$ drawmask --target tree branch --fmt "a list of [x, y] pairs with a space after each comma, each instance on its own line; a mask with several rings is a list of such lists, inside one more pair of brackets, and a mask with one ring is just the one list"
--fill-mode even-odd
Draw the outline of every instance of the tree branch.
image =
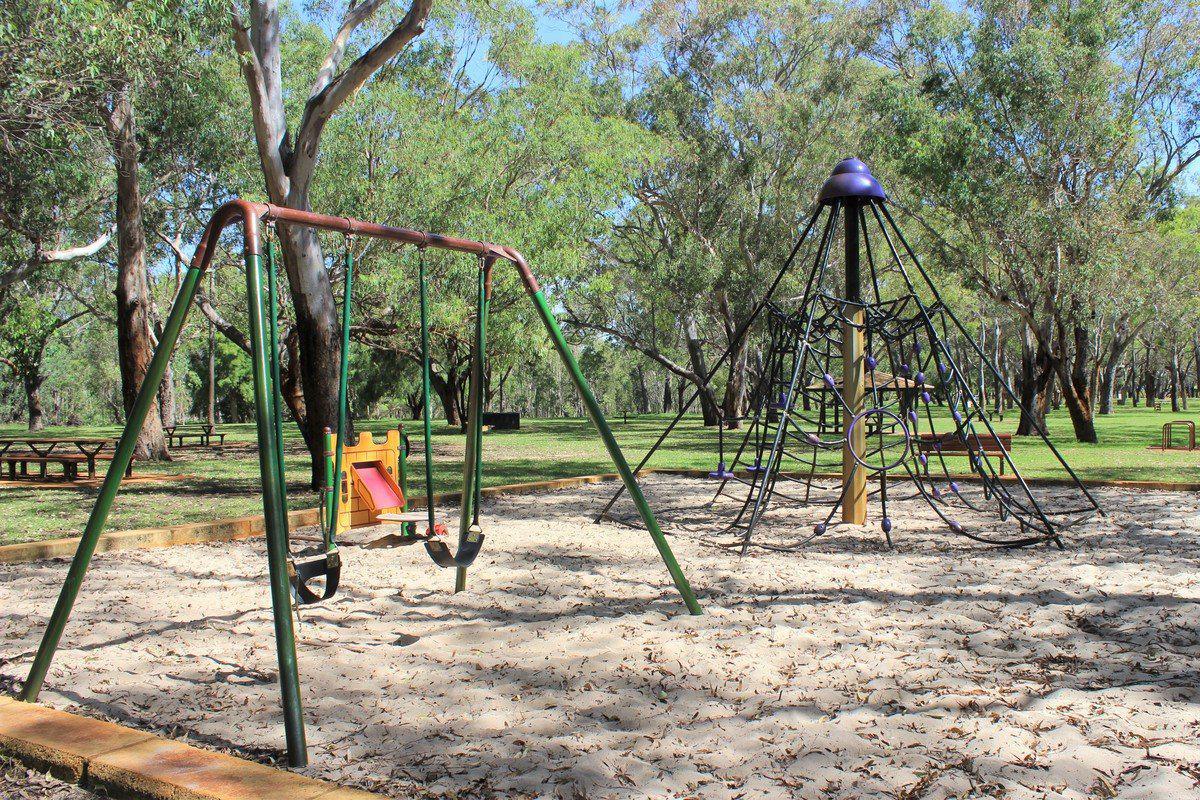
[[89, 257], [94, 255], [106, 246], [116, 231], [115, 225], [89, 243], [75, 247], [52, 250], [35, 249], [34, 255], [23, 264], [0, 275], [0, 289], [4, 289], [26, 278], [42, 265], [49, 263], [61, 263]]
[[196, 305], [217, 331], [247, 354], [252, 354], [251, 344], [245, 334], [228, 321], [224, 319], [203, 292], [197, 292], [194, 301]]
[[[423, 31], [432, 5], [432, 0], [413, 0], [412, 5], [395, 29], [357, 59], [344, 71], [328, 80], [307, 102], [298, 131], [291, 175], [296, 176], [309, 176], [316, 161], [319, 141], [325, 125], [340, 106], [364, 85], [368, 79]], [[364, 10], [375, 11], [379, 3], [364, 3]], [[356, 9], [348, 12], [343, 27], [350, 21]], [[330, 56], [340, 61], [341, 56], [331, 51]], [[314, 88], [323, 80], [319, 76]], [[368, 12], [362, 19], [370, 18]]]
[[248, 88], [252, 117], [259, 156], [267, 182], [267, 189], [272, 201], [280, 204], [285, 203], [290, 184], [284, 162], [290, 157], [286, 138], [286, 118], [281, 96], [275, 103], [268, 82], [268, 75], [260, 58], [260, 53], [271, 44], [265, 41], [272, 38], [277, 49], [277, 32], [263, 31], [277, 15], [272, 2], [269, 7], [260, 0], [255, 0], [251, 16], [257, 21], [253, 31], [242, 20], [235, 3], [230, 3], [231, 25], [240, 68]]

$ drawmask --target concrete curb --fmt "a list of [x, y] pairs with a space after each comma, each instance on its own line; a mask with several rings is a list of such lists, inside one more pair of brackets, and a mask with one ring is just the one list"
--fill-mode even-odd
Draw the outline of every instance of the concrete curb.
[[[223, 519], [207, 523], [192, 523], [169, 527], [128, 530], [102, 534], [96, 552], [165, 547], [190, 544], [234, 541], [256, 537], [263, 533], [264, 518], [260, 515]], [[72, 556], [80, 542], [79, 537], [66, 538], [0, 546], [0, 564], [17, 563]], [[572, 488], [619, 479], [618, 473], [602, 473], [543, 481], [487, 487], [482, 490], [483, 497], [529, 494]], [[1200, 482], [1129, 481], [1085, 479], [1080, 482], [1088, 488], [1116, 488], [1171, 491], [1200, 491]], [[708, 470], [701, 469], [667, 468], [645, 468], [640, 475], [661, 474], [689, 477], [708, 477]], [[291, 511], [290, 520], [293, 528], [319, 524], [318, 508]], [[1069, 486], [1074, 484], [1069, 478], [1038, 478], [1025, 481], [1031, 486]], [[435, 504], [460, 500], [461, 492], [435, 494]], [[970, 474], [953, 474], [939, 480], [978, 481], [978, 476]], [[410, 508], [422, 510], [425, 506], [424, 496], [410, 499]], [[817, 473], [814, 477], [828, 479], [840, 477], [834, 473]], [[1015, 483], [1015, 477], [1005, 476], [1000, 480]], [[748, 477], [750, 473], [741, 473], [740, 477]]]
[[211, 752], [112, 723], [65, 712], [0, 696], [0, 751], [29, 767], [112, 797], [139, 800], [373, 800], [382, 796], [363, 791], [350, 789], [224, 754]]

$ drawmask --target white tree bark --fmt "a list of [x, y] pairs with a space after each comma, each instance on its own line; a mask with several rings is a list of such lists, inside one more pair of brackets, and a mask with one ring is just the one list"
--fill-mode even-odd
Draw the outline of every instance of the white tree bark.
[[[289, 133], [282, 84], [282, 45], [278, 0], [249, 0], [248, 22], [235, 2], [231, 3], [233, 37], [248, 90], [257, 146], [267, 194], [272, 203], [309, 211], [309, 191], [315, 173], [321, 136], [327, 122], [372, 76], [424, 30], [433, 0], [412, 0], [407, 12], [391, 31], [347, 65], [343, 66], [353, 35], [385, 5], [385, 0], [351, 0], [314, 78], [294, 140]], [[335, 303], [317, 235], [309, 228], [279, 225], [279, 236], [295, 314], [303, 402], [288, 403], [302, 430], [312, 458], [313, 483], [320, 482], [323, 453], [322, 429], [335, 423], [340, 341]]]

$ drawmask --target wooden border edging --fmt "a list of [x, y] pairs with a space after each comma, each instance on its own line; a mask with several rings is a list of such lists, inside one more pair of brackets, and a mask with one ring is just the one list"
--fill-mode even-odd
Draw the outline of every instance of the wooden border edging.
[[380, 800], [380, 795], [336, 785], [225, 754], [211, 752], [112, 723], [0, 696], [0, 751], [28, 767], [111, 797], [141, 800]]
[[[190, 523], [169, 527], [125, 530], [106, 533], [98, 538], [97, 552], [164, 547], [179, 545], [244, 539], [262, 535], [264, 518], [260, 515], [222, 519], [206, 523]], [[73, 556], [80, 540], [79, 536], [0, 546], [0, 564]], [[316, 509], [304, 509], [290, 512], [290, 523], [296, 527], [318, 524], [319, 518]]]
[[[242, 540], [259, 536], [263, 531], [263, 517], [259, 515], [224, 519], [206, 523], [191, 523], [168, 527], [127, 530], [102, 534], [96, 551], [101, 552]], [[78, 545], [79, 537], [0, 545], [0, 564], [24, 562], [72, 556]], [[601, 473], [542, 481], [482, 488], [483, 497], [528, 494], [576, 487], [619, 479], [618, 473]], [[1200, 491], [1200, 482], [1133, 481], [1085, 479], [1081, 483], [1088, 487], [1195, 492]], [[680, 468], [645, 468], [640, 475], [661, 474], [689, 477], [708, 477], [708, 470]], [[319, 523], [318, 508], [291, 511], [290, 520], [292, 528], [315, 525]], [[1026, 480], [1032, 486], [1072, 486], [1070, 478], [1036, 478]], [[435, 494], [435, 503], [454, 502], [460, 498], [459, 491]], [[978, 476], [970, 474], [952, 474], [938, 480], [978, 480]], [[424, 497], [415, 497], [409, 500], [411, 509], [424, 509]], [[816, 473], [817, 478], [839, 478], [835, 473]], [[1015, 482], [1013, 476], [1003, 476], [1002, 481]]]

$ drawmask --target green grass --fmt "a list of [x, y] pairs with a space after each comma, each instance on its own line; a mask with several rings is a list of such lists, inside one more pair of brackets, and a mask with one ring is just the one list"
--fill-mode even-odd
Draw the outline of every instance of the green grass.
[[[109, 530], [159, 526], [261, 513], [257, 454], [245, 446], [225, 452], [190, 449], [176, 451], [177, 461], [161, 464], [138, 464], [137, 473], [189, 474], [196, 477], [167, 484], [131, 485], [121, 491], [108, 524]], [[1148, 447], [1159, 442], [1163, 422], [1197, 415], [1120, 407], [1115, 414], [1097, 419], [1101, 444], [1086, 445], [1075, 442], [1065, 412], [1054, 412], [1048, 421], [1054, 442], [1081, 477], [1108, 480], [1200, 481], [1200, 453], [1150, 451]], [[584, 419], [524, 420], [522, 431], [489, 433], [485, 438], [485, 486], [612, 471], [611, 463], [589, 422]], [[43, 489], [1, 487], [0, 544], [79, 534], [97, 493], [94, 489]], [[697, 418], [687, 418], [651, 462], [651, 466], [713, 469], [716, 460], [717, 432], [704, 429]], [[435, 428], [435, 490], [451, 491], [461, 482], [462, 435], [445, 425]], [[670, 417], [651, 415], [612, 419], [613, 431], [634, 464], [658, 435]], [[287, 466], [292, 507], [315, 506], [316, 496], [308, 486], [308, 458], [293, 428], [287, 432]], [[1037, 438], [1014, 440], [1014, 461], [1028, 477], [1063, 477], [1065, 473]], [[411, 491], [422, 491], [419, 424], [407, 423], [417, 454], [413, 462]], [[49, 428], [46, 435], [117, 436], [118, 427], [90, 427], [78, 429]], [[253, 425], [223, 425], [229, 444], [254, 442]], [[399, 423], [396, 419], [359, 422], [359, 429], [381, 432]], [[1015, 414], [995, 423], [999, 431], [1015, 430]], [[21, 426], [0, 426], [0, 435], [22, 435]], [[728, 431], [726, 446], [733, 450], [740, 433]]]

